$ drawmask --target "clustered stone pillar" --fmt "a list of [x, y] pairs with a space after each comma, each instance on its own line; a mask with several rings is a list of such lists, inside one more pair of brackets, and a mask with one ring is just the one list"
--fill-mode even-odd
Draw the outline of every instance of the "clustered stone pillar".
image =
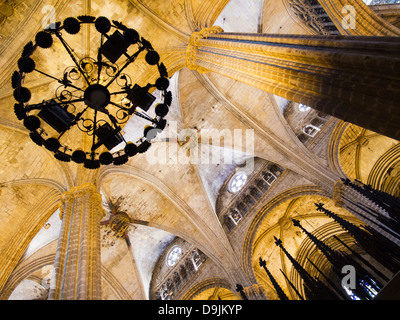
[[62, 195], [60, 210], [60, 215], [62, 223], [54, 267], [54, 273], [50, 288], [49, 297], [50, 300], [97, 300], [101, 299], [101, 273], [100, 222], [105, 213], [103, 208], [101, 195], [97, 191], [94, 185], [90, 184], [86, 184], [81, 186], [73, 188]]
[[400, 247], [400, 230], [398, 221], [394, 219], [390, 215], [387, 208], [382, 205], [385, 203], [375, 202], [364, 194], [352, 187], [352, 185], [359, 184], [361, 189], [363, 184], [360, 182], [355, 182], [353, 183], [348, 180], [343, 179], [335, 183], [335, 191], [333, 197], [336, 205], [344, 208], [353, 214], [367, 225], [375, 230]]
[[400, 109], [398, 105], [400, 98], [400, 61], [398, 57], [400, 50], [400, 37], [394, 37], [294, 35], [224, 33], [220, 27], [211, 27], [194, 33], [187, 48], [187, 68], [203, 73], [211, 71], [261, 89], [294, 102], [302, 103], [327, 114], [393, 138], [400, 140]]

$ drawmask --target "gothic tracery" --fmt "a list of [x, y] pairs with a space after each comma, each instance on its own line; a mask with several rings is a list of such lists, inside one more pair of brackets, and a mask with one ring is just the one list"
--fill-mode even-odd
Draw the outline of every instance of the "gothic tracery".
[[[17, 122], [13, 109], [10, 79], [23, 45], [41, 29], [44, 16], [40, 1], [2, 1], [0, 8], [1, 87], [0, 152], [0, 299], [46, 299], [72, 294], [74, 284], [62, 294], [60, 269], [65, 268], [68, 279], [74, 278], [73, 267], [88, 268], [76, 289], [83, 296], [87, 287], [94, 288], [89, 298], [114, 299], [239, 299], [243, 297], [236, 289], [239, 282], [243, 287], [243, 294], [252, 299], [266, 299], [314, 297], [312, 288], [324, 286], [307, 278], [321, 275], [317, 269], [334, 279], [337, 274], [316, 244], [319, 240], [334, 250], [343, 250], [346, 259], [359, 255], [359, 261], [368, 255], [352, 243], [352, 235], [341, 226], [338, 221], [347, 227], [368, 225], [363, 234], [379, 231], [395, 243], [399, 242], [398, 218], [393, 212], [380, 206], [381, 190], [389, 194], [385, 201], [395, 204], [400, 194], [399, 144], [397, 140], [350, 123], [316, 109], [326, 102], [324, 94], [345, 81], [343, 98], [351, 97], [356, 88], [361, 107], [370, 96], [371, 110], [382, 91], [362, 87], [372, 76], [358, 78], [338, 65], [341, 80], [326, 89], [329, 77], [324, 78], [317, 95], [306, 86], [317, 83], [317, 73], [324, 74], [335, 57], [343, 53], [313, 55], [311, 46], [301, 61], [282, 55], [278, 43], [283, 42], [295, 52], [295, 40], [303, 44], [309, 35], [326, 36], [344, 34], [338, 23], [340, 15], [331, 8], [343, 1], [286, 0], [270, 2], [230, 0], [206, 1], [189, 0], [104, 1], [51, 1], [59, 19], [81, 14], [113, 17], [143, 31], [159, 52], [169, 71], [173, 97], [168, 120], [171, 135], [158, 140], [151, 151], [156, 155], [168, 151], [163, 163], [149, 164], [144, 154], [122, 166], [111, 166], [91, 172], [73, 164], [57, 162], [31, 142], [25, 128]], [[254, 143], [252, 153], [207, 138], [206, 131], [209, 127], [222, 131], [226, 129], [254, 130]], [[368, 8], [362, 13], [363, 26], [372, 18], [374, 23], [359, 32], [399, 35], [397, 27], [379, 17], [359, 0], [351, 0], [357, 7]], [[394, 275], [399, 262], [391, 256], [377, 271], [380, 286]], [[249, 35], [249, 30], [271, 30], [280, 24], [294, 36], [285, 38], [282, 33], [266, 40]], [[197, 151], [235, 160], [227, 163], [189, 163]], [[198, 140], [186, 146], [175, 133], [175, 129], [195, 130]], [[288, 78], [296, 73], [258, 67], [275, 63], [285, 68], [298, 66], [299, 78]], [[48, 84], [38, 76], [30, 84], [35, 94], [45, 92]], [[255, 162], [253, 171], [235, 177], [249, 159]], [[89, 33], [83, 33], [81, 38], [85, 51], [94, 46]], [[267, 56], [263, 56], [263, 42], [277, 41]], [[67, 252], [80, 254], [81, 260], [70, 260], [64, 267]], [[38, 61], [56, 68], [57, 60], [48, 60], [44, 54]], [[69, 236], [80, 245], [76, 251], [70, 251]], [[141, 83], [147, 80], [138, 71], [133, 80]], [[380, 260], [375, 247], [371, 244], [369, 254]], [[237, 63], [263, 57], [256, 63]], [[299, 104], [307, 107], [310, 101], [315, 107], [299, 109]], [[50, 269], [57, 274], [53, 281], [50, 277]], [[78, 192], [79, 196], [68, 198], [72, 191]], [[293, 224], [293, 219], [299, 222], [304, 230]], [[95, 219], [89, 221], [90, 212], [95, 212]], [[392, 103], [392, 94], [387, 94], [387, 102]], [[128, 135], [131, 128], [126, 126], [123, 133]], [[86, 193], [81, 190], [82, 185], [91, 190]], [[330, 40], [316, 44], [332, 45]], [[92, 207], [85, 200], [93, 197]], [[380, 238], [390, 250], [397, 251]], [[63, 203], [61, 215], [57, 208]], [[288, 259], [289, 254], [299, 265]], [[90, 287], [89, 279], [97, 283]], [[272, 86], [274, 94], [266, 90]], [[346, 63], [359, 62], [350, 59]]]

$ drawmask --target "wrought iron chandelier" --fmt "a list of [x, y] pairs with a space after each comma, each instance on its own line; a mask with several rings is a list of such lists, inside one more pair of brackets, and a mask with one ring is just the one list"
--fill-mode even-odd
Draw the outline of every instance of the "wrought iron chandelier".
[[[30, 138], [37, 144], [53, 152], [56, 159], [66, 162], [82, 163], [86, 168], [95, 169], [108, 164], [120, 165], [126, 163], [130, 157], [147, 151], [156, 135], [166, 127], [165, 117], [168, 113], [172, 100], [172, 93], [167, 90], [169, 86], [168, 73], [158, 54], [153, 48], [150, 42], [140, 36], [136, 30], [129, 28], [120, 22], [103, 17], [81, 16], [67, 18], [62, 22], [57, 22], [53, 27], [42, 30], [36, 34], [35, 39], [26, 45], [18, 62], [18, 70], [12, 74], [12, 83], [15, 101], [14, 110], [17, 117], [30, 132]], [[78, 34], [83, 25], [96, 30], [90, 41], [96, 43], [96, 57], [85, 56], [81, 58], [69, 44], [73, 36]], [[156, 71], [155, 82], [144, 85], [133, 84], [129, 74], [143, 72], [143, 65]], [[31, 83], [29, 77], [36, 73], [46, 81], [46, 92], [38, 92], [26, 87]], [[72, 65], [58, 67], [58, 75], [45, 64], [51, 62], [51, 54], [58, 54], [57, 61], [66, 61]], [[129, 123], [139, 134], [131, 140], [123, 136], [122, 127]], [[140, 56], [142, 64], [141, 69], [131, 67]], [[38, 66], [40, 62], [47, 67], [44, 71]], [[46, 52], [37, 54], [37, 50]], [[63, 60], [58, 55], [65, 55]]]

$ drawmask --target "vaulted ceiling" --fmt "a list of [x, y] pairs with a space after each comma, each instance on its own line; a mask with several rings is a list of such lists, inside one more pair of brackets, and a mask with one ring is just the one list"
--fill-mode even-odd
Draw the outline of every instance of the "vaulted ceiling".
[[[307, 33], [307, 29], [289, 16], [284, 1], [253, 0], [249, 1], [229, 0], [123, 0], [28, 1], [8, 0], [0, 5], [0, 190], [0, 255], [19, 240], [27, 249], [17, 269], [43, 258], [43, 266], [30, 275], [32, 279], [45, 279], [54, 256], [60, 223], [57, 209], [60, 195], [72, 187], [94, 181], [102, 195], [107, 214], [103, 220], [102, 237], [103, 299], [148, 299], [153, 271], [160, 256], [176, 236], [204, 252], [214, 264], [219, 276], [234, 281], [231, 275], [241, 269], [241, 247], [227, 236], [218, 218], [217, 200], [221, 189], [238, 164], [255, 157], [275, 163], [291, 172], [292, 176], [275, 194], [299, 186], [321, 186], [331, 190], [338, 174], [331, 172], [328, 145], [338, 120], [332, 118], [323, 132], [313, 144], [305, 145], [299, 139], [284, 113], [290, 102], [217, 74], [201, 74], [185, 69], [186, 49], [191, 33], [204, 27], [219, 25], [227, 32]], [[167, 119], [168, 123], [164, 137], [156, 141], [148, 153], [131, 158], [127, 164], [120, 166], [110, 165], [97, 170], [88, 170], [77, 164], [59, 162], [45, 149], [34, 144], [20, 121], [15, 117], [10, 79], [23, 48], [49, 20], [45, 4], [55, 7], [56, 21], [79, 15], [105, 16], [134, 28], [154, 46], [168, 69], [173, 100]], [[153, 160], [167, 149], [169, 160], [177, 159], [178, 155], [185, 154], [176, 134], [187, 128], [200, 132], [210, 128], [220, 130], [254, 130], [254, 148], [248, 152], [200, 138], [197, 143], [208, 152], [212, 150], [223, 158], [233, 156], [236, 162], [218, 164], [188, 163], [173, 161], [159, 162]], [[293, 203], [285, 203], [275, 209], [253, 234], [255, 257], [251, 263], [256, 265], [259, 254], [271, 257], [277, 249], [270, 243], [272, 234], [279, 234], [288, 239], [289, 246], [296, 249], [301, 241], [296, 232], [286, 225], [286, 220], [295, 215], [304, 215], [311, 229], [319, 228], [321, 217], [314, 219], [306, 214], [314, 198], [306, 198]], [[342, 169], [352, 177], [367, 179], [368, 168], [363, 171], [358, 164], [364, 162], [356, 148], [374, 144], [373, 134], [353, 135], [346, 131], [339, 151], [344, 163], [349, 163]], [[126, 212], [132, 221], [127, 233], [129, 240], [114, 237], [109, 231], [108, 220], [115, 210]], [[55, 47], [38, 56], [38, 62], [50, 70], [62, 70], [70, 64], [58, 53], [62, 48]], [[97, 39], [85, 29], [77, 35], [73, 46], [79, 56], [97, 49]], [[47, 94], [49, 81], [36, 73], [28, 84], [38, 94]], [[221, 296], [232, 299], [235, 295], [223, 289], [206, 289], [199, 298]], [[139, 69], [131, 74], [133, 82], [144, 84], [155, 75]], [[268, 287], [263, 276], [257, 273], [256, 278]], [[13, 276], [20, 281], [29, 276], [17, 274]], [[21, 291], [17, 291], [14, 298], [24, 298]], [[279, 263], [282, 258], [278, 254], [272, 264]], [[123, 132], [128, 136], [131, 130], [128, 125]], [[386, 150], [396, 142], [389, 141]], [[19, 284], [17, 280], [8, 287]]]

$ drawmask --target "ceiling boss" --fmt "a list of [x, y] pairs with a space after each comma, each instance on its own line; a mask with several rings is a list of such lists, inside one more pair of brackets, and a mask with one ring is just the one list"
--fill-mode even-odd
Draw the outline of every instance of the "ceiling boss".
[[[18, 69], [11, 75], [15, 101], [14, 110], [17, 117], [30, 132], [31, 139], [37, 144], [53, 152], [56, 159], [66, 162], [82, 163], [86, 168], [93, 169], [110, 164], [120, 165], [126, 163], [130, 157], [147, 151], [156, 135], [166, 127], [165, 117], [168, 113], [172, 101], [167, 70], [149, 41], [139, 35], [137, 31], [115, 20], [111, 21], [105, 17], [80, 16], [67, 18], [62, 22], [58, 22], [53, 26], [37, 33], [34, 40], [25, 45], [18, 63]], [[83, 25], [96, 30], [95, 35], [91, 37], [91, 41], [98, 41], [94, 55], [81, 58], [71, 44], [78, 43], [73, 38], [81, 29]], [[133, 83], [130, 75], [135, 74], [144, 67], [155, 68], [157, 76], [155, 82], [142, 85]], [[44, 81], [48, 81], [45, 92], [29, 88], [30, 77], [36, 73]], [[70, 65], [65, 67], [61, 65], [55, 67], [50, 62], [54, 53], [59, 61], [67, 61]], [[123, 135], [122, 128], [127, 126], [129, 121], [129, 140]], [[37, 52], [47, 50], [45, 58]], [[135, 67], [135, 62], [146, 66]], [[64, 60], [60, 60], [60, 54], [64, 54]]]

